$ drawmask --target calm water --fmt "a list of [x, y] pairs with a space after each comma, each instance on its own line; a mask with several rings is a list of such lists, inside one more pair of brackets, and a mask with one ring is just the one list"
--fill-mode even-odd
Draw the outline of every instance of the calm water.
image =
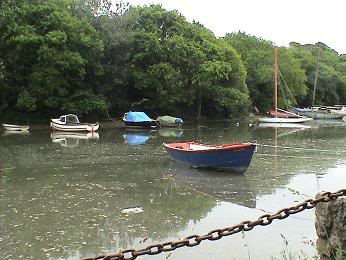
[[[259, 128], [241, 122], [238, 128], [235, 123], [211, 123], [198, 126], [184, 126], [183, 130], [165, 129], [154, 131], [127, 131], [123, 129], [100, 129], [97, 135], [52, 134], [47, 130], [38, 130], [25, 134], [2, 133], [0, 140], [0, 259], [74, 259], [111, 253], [119, 249], [142, 248], [153, 243], [176, 240], [195, 233], [202, 235], [213, 229], [231, 226], [245, 220], [253, 220], [266, 213], [273, 213], [284, 207], [291, 206], [312, 197], [320, 190], [335, 191], [346, 187], [346, 128], [342, 122], [321, 121], [310, 124], [308, 128]], [[140, 259], [283, 259], [284, 254], [313, 257], [316, 253], [315, 245], [314, 210], [307, 210], [266, 227], [256, 227], [251, 231], [230, 236], [214, 242], [205, 241], [195, 248], [181, 248], [174, 251], [153, 256], [145, 256]], [[257, 140], [259, 144], [309, 148], [317, 150], [297, 150], [259, 146], [248, 170], [243, 175], [218, 172], [201, 171], [178, 165], [171, 161], [162, 147], [162, 142], [179, 141], [197, 140], [207, 143], [220, 143]], [[122, 209], [139, 207], [144, 211], [136, 214], [123, 214]]]

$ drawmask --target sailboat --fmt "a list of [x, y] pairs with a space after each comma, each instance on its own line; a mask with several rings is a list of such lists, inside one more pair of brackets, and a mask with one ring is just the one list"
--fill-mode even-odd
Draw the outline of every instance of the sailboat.
[[294, 108], [293, 111], [298, 114], [304, 116], [310, 117], [314, 119], [340, 119], [344, 116], [346, 116], [346, 112], [343, 106], [314, 106], [315, 100], [318, 77], [321, 51], [320, 47], [318, 50], [317, 63], [314, 81], [313, 92], [312, 100], [312, 104], [310, 108]]
[[275, 48], [274, 51], [274, 110], [272, 114], [274, 116], [270, 117], [259, 118], [259, 122], [262, 123], [303, 123], [311, 120], [313, 119], [305, 116], [301, 116], [291, 112], [283, 110], [278, 108], [278, 71], [277, 52], [277, 48]]

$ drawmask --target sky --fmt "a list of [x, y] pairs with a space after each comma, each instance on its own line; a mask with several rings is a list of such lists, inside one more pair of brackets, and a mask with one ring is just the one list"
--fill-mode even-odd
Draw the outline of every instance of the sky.
[[301, 44], [314, 44], [318, 42], [322, 42], [341, 54], [346, 54], [346, 0], [238, 0], [212, 0], [208, 1], [196, 0], [123, 0], [123, 2], [128, 2], [133, 6], [138, 5], [161, 4], [166, 10], [176, 10], [186, 17], [189, 22], [195, 20], [202, 24], [213, 32], [218, 37], [223, 36], [227, 33], [242, 31], [248, 34], [274, 42], [278, 46], [288, 46], [290, 42], [297, 42]]

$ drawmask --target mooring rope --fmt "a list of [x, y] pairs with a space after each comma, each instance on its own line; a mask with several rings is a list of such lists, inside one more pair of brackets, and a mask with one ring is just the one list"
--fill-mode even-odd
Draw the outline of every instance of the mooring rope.
[[293, 147], [288, 146], [270, 145], [265, 144], [251, 143], [258, 146], [273, 148], [279, 148], [283, 149], [298, 150], [310, 151], [321, 152], [326, 152], [341, 153], [345, 153], [346, 151], [342, 150], [331, 150], [321, 149], [311, 148]]
[[[270, 157], [277, 157], [286, 158], [303, 159], [311, 159], [316, 160], [316, 157], [306, 156], [294, 156], [284, 155], [274, 154], [270, 154], [256, 153], [256, 156], [260, 156], [265, 157], [265, 156]], [[318, 157], [318, 160], [334, 160], [337, 158], [329, 157]]]

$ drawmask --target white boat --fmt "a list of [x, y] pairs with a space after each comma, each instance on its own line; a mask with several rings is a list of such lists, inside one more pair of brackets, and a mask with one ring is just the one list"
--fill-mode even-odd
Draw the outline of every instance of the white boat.
[[25, 131], [29, 130], [29, 126], [18, 125], [6, 124], [2, 124], [2, 126], [6, 129], [4, 130], [13, 131]]
[[341, 109], [334, 108], [336, 109], [330, 109], [330, 113], [334, 115], [339, 115], [341, 119], [342, 118], [346, 116], [346, 107], [342, 106], [342, 107], [339, 108]]
[[303, 123], [312, 120], [312, 118], [302, 117], [292, 118], [288, 118], [272, 117], [269, 117], [265, 118], [260, 118], [259, 121], [261, 123], [273, 123], [277, 124], [292, 123]]
[[301, 116], [294, 113], [279, 109], [278, 108], [278, 71], [277, 52], [277, 48], [275, 48], [274, 51], [274, 70], [275, 74], [274, 81], [274, 113], [273, 111], [274, 116], [272, 117], [259, 118], [259, 122], [262, 123], [303, 123], [311, 120], [313, 119], [305, 116]]
[[51, 119], [51, 121], [50, 126], [51, 126], [53, 130], [64, 131], [72, 132], [77, 131], [85, 131], [94, 132], [98, 130], [99, 128], [99, 124], [98, 122], [93, 124], [87, 123], [80, 123], [78, 118], [76, 115], [72, 114], [67, 114], [69, 115], [63, 115], [62, 117], [61, 115], [59, 119]]

